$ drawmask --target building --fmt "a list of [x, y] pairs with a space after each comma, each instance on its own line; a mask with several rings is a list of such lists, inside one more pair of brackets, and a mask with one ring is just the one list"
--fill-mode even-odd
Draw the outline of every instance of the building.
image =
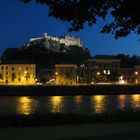
[[61, 44], [65, 44], [65, 46], [75, 45], [81, 47], [83, 47], [83, 43], [82, 45], [81, 41], [79, 37], [69, 36], [65, 36], [60, 38], [60, 42]]
[[35, 84], [36, 80], [36, 66], [35, 64], [23, 63], [7, 63], [3, 64], [0, 64], [0, 84], [9, 85], [30, 85]]
[[73, 45], [80, 47], [83, 47], [83, 45], [79, 37], [69, 36], [64, 36], [60, 37], [56, 36], [50, 36], [46, 33], [44, 33], [44, 36], [40, 37], [36, 37], [30, 38], [30, 40], [27, 46], [34, 45], [41, 45], [48, 49], [56, 52], [63, 51], [65, 51], [62, 48], [62, 46], [65, 46], [68, 50], [68, 46]]
[[133, 70], [133, 83], [138, 84], [140, 84], [140, 66], [135, 66]]
[[97, 76], [99, 76], [97, 77], [102, 76], [102, 77], [106, 75], [106, 76], [111, 75], [109, 76], [119, 73], [120, 67], [120, 61], [119, 59], [115, 59], [111, 58], [107, 59], [99, 58], [101, 59], [96, 59], [92, 58], [94, 59], [89, 59], [83, 62], [83, 64], [79, 67], [78, 72], [78, 82], [81, 83], [89, 83], [89, 84], [94, 82], [95, 81], [95, 77]]
[[121, 81], [125, 81], [123, 82], [129, 84], [134, 83], [134, 73], [133, 75], [134, 68], [120, 68], [118, 71], [119, 74], [121, 79], [123, 80]]
[[63, 85], [64, 84], [69, 85], [76, 84], [77, 82], [77, 66], [74, 64], [56, 64], [55, 67], [55, 84], [59, 84]]

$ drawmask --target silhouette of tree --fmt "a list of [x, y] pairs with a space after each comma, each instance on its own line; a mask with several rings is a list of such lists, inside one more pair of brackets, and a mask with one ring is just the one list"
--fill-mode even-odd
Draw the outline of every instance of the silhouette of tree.
[[[131, 33], [132, 31], [138, 34], [140, 34], [140, 17], [139, 19], [140, 11], [140, 1], [138, 0], [34, 0], [35, 1], [40, 4], [45, 5], [47, 5], [49, 10], [48, 15], [60, 20], [69, 22], [71, 26], [70, 25], [69, 31], [77, 31], [83, 28], [85, 23], [88, 23], [89, 26], [93, 26], [97, 21], [97, 20], [101, 18], [108, 22], [106, 22], [101, 31], [101, 32], [106, 33], [111, 33], [115, 36], [116, 40], [118, 37], [124, 37]], [[33, 0], [23, 0], [19, 0], [25, 3], [27, 3]], [[110, 21], [110, 17], [111, 16], [114, 17]], [[110, 15], [110, 16], [109, 16], [106, 15]]]

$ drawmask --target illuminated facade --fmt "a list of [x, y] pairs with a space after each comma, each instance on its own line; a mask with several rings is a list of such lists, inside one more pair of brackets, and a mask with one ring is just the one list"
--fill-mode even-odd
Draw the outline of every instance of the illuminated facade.
[[62, 51], [61, 49], [61, 45], [59, 44], [64, 44], [66, 48], [71, 45], [74, 45], [79, 47], [83, 47], [83, 45], [79, 37], [71, 36], [67, 36], [69, 35], [60, 37], [54, 36], [50, 36], [46, 33], [45, 32], [43, 37], [36, 37], [30, 38], [30, 40], [28, 44], [28, 45], [32, 44], [37, 45], [41, 45], [50, 50], [57, 52]]
[[89, 59], [87, 60], [79, 67], [78, 72], [78, 82], [81, 83], [92, 83], [94, 80], [96, 76], [102, 76], [103, 78], [103, 75], [109, 76], [110, 75], [118, 73], [119, 75], [120, 65], [120, 60], [118, 59]]
[[0, 84], [13, 85], [30, 85], [35, 84], [36, 72], [36, 65], [34, 64], [1, 64], [0, 67]]
[[133, 75], [134, 83], [136, 84], [140, 84], [140, 66], [135, 66], [133, 71]]
[[62, 85], [64, 84], [69, 85], [76, 84], [77, 82], [77, 77], [76, 79], [77, 75], [77, 69], [76, 71], [77, 67], [75, 64], [56, 64], [55, 67], [55, 84], [62, 84]]

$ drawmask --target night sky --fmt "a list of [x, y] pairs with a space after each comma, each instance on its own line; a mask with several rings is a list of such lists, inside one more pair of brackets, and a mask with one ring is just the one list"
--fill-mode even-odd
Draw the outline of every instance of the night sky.
[[46, 6], [44, 6], [37, 4], [33, 3], [33, 2], [27, 5], [24, 4], [17, 0], [3, 0], [0, 4], [0, 54], [5, 50], [3, 49], [9, 48], [18, 47], [30, 40], [28, 39], [34, 36], [41, 36], [46, 32], [50, 35], [56, 35], [60, 36], [65, 35], [72, 35], [79, 36], [83, 42], [85, 47], [89, 48], [91, 52], [92, 55], [100, 54], [111, 55], [121, 53], [133, 55], [133, 54], [140, 55], [140, 41], [138, 41], [140, 37], [140, 36], [133, 34], [129, 35], [128, 37], [115, 40], [113, 36], [108, 34], [102, 34], [101, 35], [100, 30], [103, 24], [103, 21], [99, 21], [98, 24], [91, 28], [85, 25], [85, 28], [79, 32], [77, 32], [69, 33], [68, 30], [69, 24], [55, 19], [47, 16], [48, 11]]

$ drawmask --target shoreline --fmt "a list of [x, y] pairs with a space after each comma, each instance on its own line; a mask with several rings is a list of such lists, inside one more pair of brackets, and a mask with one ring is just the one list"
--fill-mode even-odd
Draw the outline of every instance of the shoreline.
[[108, 123], [102, 124], [92, 124], [72, 125], [66, 125], [50, 127], [34, 127], [30, 128], [26, 127], [22, 128], [15, 128], [11, 127], [7, 128], [0, 128], [1, 134], [0, 132], [0, 137], [3, 139], [8, 140], [10, 139], [15, 140], [15, 138], [17, 138], [21, 140], [25, 140], [25, 139], [29, 140], [33, 139], [34, 140], [42, 139], [53, 140], [95, 140], [101, 140], [105, 139], [110, 140], [135, 140], [139, 140], [140, 138], [140, 122], [130, 122], [126, 123], [120, 123], [112, 124]]
[[1, 85], [0, 88], [0, 96], [61, 96], [66, 95], [70, 96], [79, 95], [110, 95], [127, 94], [140, 94], [140, 85], [116, 85], [110, 84], [112, 85], [33, 85], [25, 86], [5, 85]]

